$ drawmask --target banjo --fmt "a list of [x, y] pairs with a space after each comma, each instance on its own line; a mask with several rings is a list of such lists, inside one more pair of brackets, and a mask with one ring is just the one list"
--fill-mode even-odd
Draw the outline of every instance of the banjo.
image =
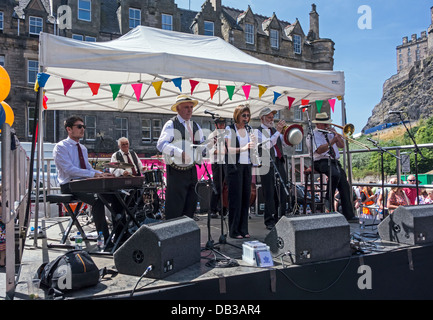
[[202, 151], [206, 146], [207, 140], [200, 144], [194, 144], [189, 141], [178, 140], [172, 143], [175, 147], [182, 149], [183, 143], [185, 147], [184, 152], [185, 156], [184, 158], [176, 156], [172, 156], [165, 154], [164, 159], [166, 164], [177, 170], [182, 170], [180, 171], [189, 170], [197, 164], [202, 163], [203, 158]]

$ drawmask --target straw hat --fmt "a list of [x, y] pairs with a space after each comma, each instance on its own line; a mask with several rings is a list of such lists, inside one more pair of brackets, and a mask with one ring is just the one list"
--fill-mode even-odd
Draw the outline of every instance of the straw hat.
[[277, 112], [276, 110], [272, 110], [268, 107], [267, 107], [262, 110], [261, 111], [259, 114], [259, 118], [261, 118], [263, 116], [267, 115], [271, 113], [276, 114]]
[[323, 123], [325, 124], [332, 123], [332, 119], [330, 118], [326, 112], [321, 112], [323, 113], [317, 113], [316, 116], [315, 120], [312, 121], [312, 123]]
[[182, 94], [182, 95], [177, 96], [175, 104], [172, 105], [171, 110], [175, 112], [177, 112], [176, 107], [180, 104], [186, 102], [192, 102], [194, 108], [198, 103], [198, 101], [191, 98], [190, 96]]

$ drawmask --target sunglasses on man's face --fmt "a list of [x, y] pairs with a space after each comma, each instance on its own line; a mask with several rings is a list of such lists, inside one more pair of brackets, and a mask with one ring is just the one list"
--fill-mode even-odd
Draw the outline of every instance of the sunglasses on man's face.
[[410, 182], [415, 182], [417, 180], [413, 179], [415, 180], [407, 180]]
[[74, 126], [78, 128], [78, 129], [82, 129], [82, 128], [86, 129], [86, 125], [80, 124], [76, 125], [72, 125]]

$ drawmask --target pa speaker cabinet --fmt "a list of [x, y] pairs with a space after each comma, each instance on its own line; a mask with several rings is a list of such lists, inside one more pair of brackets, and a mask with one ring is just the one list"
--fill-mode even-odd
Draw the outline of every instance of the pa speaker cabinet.
[[270, 248], [271, 253], [275, 258], [285, 254], [291, 257], [291, 261], [295, 264], [302, 264], [339, 258], [351, 256], [350, 241], [350, 226], [344, 216], [338, 213], [330, 213], [328, 214], [317, 214], [287, 217], [283, 216], [271, 231], [265, 238], [265, 242]]
[[379, 235], [382, 240], [405, 244], [416, 245], [433, 242], [433, 205], [419, 205], [417, 206], [400, 206], [391, 214], [386, 217], [378, 226]]
[[164, 278], [200, 261], [200, 230], [195, 221], [188, 217], [184, 216], [179, 218], [169, 220], [158, 223], [143, 225], [120, 247], [114, 252], [114, 259], [115, 265], [119, 273], [137, 276], [141, 276], [148, 267], [152, 265], [152, 270], [146, 274], [146, 277], [160, 279]]

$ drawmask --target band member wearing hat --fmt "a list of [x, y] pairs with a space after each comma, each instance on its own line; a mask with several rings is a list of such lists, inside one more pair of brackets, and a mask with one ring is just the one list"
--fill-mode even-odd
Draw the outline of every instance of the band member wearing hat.
[[[259, 115], [261, 123], [257, 130], [257, 139], [260, 144], [259, 151], [263, 164], [259, 171], [265, 204], [264, 222], [267, 229], [271, 230], [275, 225], [281, 216], [285, 215], [286, 210], [287, 196], [283, 184], [287, 183], [287, 174], [284, 166], [285, 160], [283, 154], [283, 148], [281, 134], [286, 123], [283, 119], [279, 121], [275, 129], [274, 124], [274, 115], [278, 112], [267, 107], [261, 111]], [[275, 170], [273, 162], [281, 177], [279, 190], [276, 189]], [[266, 162], [266, 156], [270, 160]]]
[[203, 133], [199, 125], [195, 122], [191, 120], [193, 109], [199, 102], [186, 95], [179, 95], [170, 109], [178, 114], [166, 122], [157, 143], [157, 148], [167, 159], [171, 159], [173, 163], [167, 165], [166, 169], [167, 179], [167, 184], [165, 196], [165, 219], [171, 219], [185, 215], [189, 217], [193, 218], [197, 205], [197, 196], [195, 190], [195, 186], [197, 182], [197, 171], [195, 165], [194, 153], [195, 149], [193, 145], [197, 145], [203, 141]]
[[228, 200], [229, 212], [229, 236], [236, 239], [249, 238], [248, 225], [250, 201], [252, 176], [252, 167], [251, 154], [250, 150], [255, 147], [254, 136], [248, 133], [247, 126], [251, 116], [249, 106], [241, 105], [236, 107], [233, 114], [234, 123], [226, 128], [231, 131], [227, 137], [227, 158], [226, 156], [227, 170]]
[[[346, 174], [339, 161], [340, 156], [339, 149], [344, 147], [344, 139], [336, 133], [335, 129], [330, 125], [332, 121], [326, 112], [316, 114], [316, 119], [312, 121], [316, 127], [313, 133], [313, 144], [307, 136], [307, 144], [309, 148], [313, 147], [313, 152], [314, 170], [319, 173], [324, 174], [328, 177], [328, 188], [327, 199], [332, 206], [335, 192], [338, 188], [341, 199], [342, 213], [349, 222], [356, 222], [358, 218], [355, 218], [354, 211], [350, 196], [351, 194], [349, 185]], [[331, 189], [329, 186], [331, 183]]]
[[119, 150], [113, 154], [111, 158], [111, 162], [117, 162], [128, 163], [133, 166], [130, 168], [122, 169], [120, 168], [110, 169], [110, 172], [114, 174], [116, 177], [123, 176], [141, 176], [141, 172], [143, 171], [143, 167], [142, 163], [135, 152], [132, 150], [130, 150], [130, 146], [129, 141], [126, 137], [120, 137], [118, 141]]
[[214, 139], [214, 143], [213, 147], [210, 151], [212, 172], [213, 180], [215, 188], [214, 192], [212, 192], [210, 204], [211, 216], [213, 218], [218, 218], [218, 213], [221, 215], [225, 215], [227, 209], [221, 203], [222, 200], [223, 186], [226, 174], [225, 158], [226, 150], [225, 141], [224, 137], [217, 137], [221, 132], [225, 131], [226, 123], [225, 118], [219, 117], [214, 120], [215, 124]]

